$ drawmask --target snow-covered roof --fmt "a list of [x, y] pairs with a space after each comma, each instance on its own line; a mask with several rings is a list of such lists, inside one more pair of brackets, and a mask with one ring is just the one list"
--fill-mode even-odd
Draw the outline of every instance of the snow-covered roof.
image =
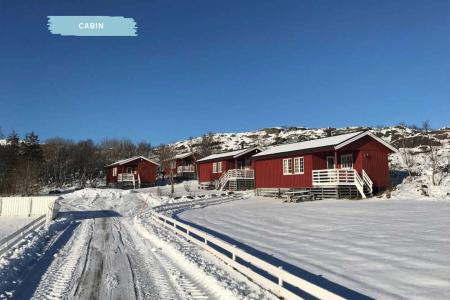
[[182, 159], [190, 156], [194, 153], [190, 152], [186, 152], [188, 153], [177, 154], [175, 157], [175, 159]]
[[192, 152], [188, 152], [188, 153], [177, 154], [171, 158], [164, 159], [164, 161], [170, 161], [179, 159], [183, 159], [192, 155], [194, 154]]
[[253, 151], [256, 150], [262, 151], [263, 150], [259, 147], [252, 147], [254, 148], [250, 148], [235, 150], [233, 151], [216, 154], [213, 154], [205, 157], [197, 161], [198, 162], [213, 160], [219, 159], [222, 158], [229, 158], [227, 157], [235, 158], [239, 157], [245, 154]]
[[253, 157], [260, 157], [270, 155], [292, 152], [313, 149], [317, 148], [332, 147], [336, 150], [352, 142], [365, 136], [370, 136], [384, 145], [393, 151], [397, 153], [397, 150], [386, 142], [380, 138], [368, 131], [358, 131], [356, 132], [350, 133], [317, 139], [306, 141], [275, 146], [269, 149], [254, 155]]
[[159, 166], [159, 164], [154, 161], [149, 159], [142, 156], [134, 156], [136, 157], [127, 158], [129, 159], [120, 160], [106, 166], [107, 167], [109, 167], [119, 165], [123, 165], [127, 163], [131, 162], [138, 159], [142, 159]]

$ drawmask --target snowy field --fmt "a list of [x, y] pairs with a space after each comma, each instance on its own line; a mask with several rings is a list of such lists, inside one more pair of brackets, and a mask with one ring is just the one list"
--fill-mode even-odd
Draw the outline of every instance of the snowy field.
[[295, 204], [282, 203], [274, 199], [252, 197], [248, 199], [184, 212], [180, 214], [179, 218], [211, 229], [233, 239], [238, 243], [245, 243], [263, 256], [272, 257], [317, 275], [321, 275], [331, 281], [371, 297], [397, 299], [403, 298], [420, 299], [450, 299], [450, 201], [398, 200], [375, 199], [360, 201], [336, 200], [327, 200]]
[[34, 217], [30, 217], [10, 216], [0, 216], [0, 239], [4, 238], [5, 237], [26, 225], [31, 222], [35, 219]]

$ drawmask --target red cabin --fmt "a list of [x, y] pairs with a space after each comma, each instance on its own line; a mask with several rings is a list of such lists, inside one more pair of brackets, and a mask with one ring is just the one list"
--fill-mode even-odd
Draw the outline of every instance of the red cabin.
[[123, 188], [128, 187], [138, 188], [142, 187], [151, 186], [155, 184], [157, 168], [159, 167], [159, 164], [149, 159], [142, 156], [138, 156], [118, 161], [112, 164], [105, 166], [106, 172], [106, 182], [108, 186]]
[[190, 179], [195, 179], [197, 174], [195, 166], [196, 162], [195, 158], [195, 154], [191, 152], [179, 154], [172, 159], [168, 160], [167, 166], [164, 170], [164, 176], [167, 177], [172, 173], [174, 177], [181, 180]]
[[365, 198], [375, 192], [383, 190], [390, 186], [388, 159], [389, 154], [397, 151], [396, 149], [369, 131], [360, 131], [351, 133], [302, 142], [276, 146], [257, 154], [253, 156], [255, 174], [255, 185], [258, 193], [268, 189], [277, 189], [293, 193], [297, 189], [312, 192], [324, 198], [327, 194], [331, 197], [335, 198], [354, 196]]
[[203, 187], [214, 186], [219, 189], [223, 189], [227, 188], [231, 190], [237, 190], [254, 188], [254, 172], [251, 157], [263, 150], [258, 147], [243, 149], [217, 154], [212, 154], [197, 161], [199, 180], [199, 184]]

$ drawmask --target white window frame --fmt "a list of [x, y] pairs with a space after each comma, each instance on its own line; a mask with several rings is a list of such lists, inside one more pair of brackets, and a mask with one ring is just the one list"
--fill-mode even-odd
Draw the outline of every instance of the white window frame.
[[217, 173], [217, 164], [215, 161], [212, 165], [212, 173], [215, 173], [213, 174]]
[[222, 173], [222, 169], [223, 171], [222, 166], [222, 162], [218, 162], [217, 165], [217, 173]]
[[[353, 154], [342, 154], [341, 157], [341, 169], [353, 169]], [[345, 161], [345, 167], [344, 164], [344, 159], [347, 160], [350, 158], [350, 165], [349, 167], [348, 161]]]
[[301, 157], [295, 157], [294, 160], [294, 174], [304, 174], [304, 158], [303, 156]]
[[286, 158], [288, 159], [283, 159], [282, 163], [284, 164], [282, 166], [283, 170], [283, 175], [292, 175], [293, 168], [292, 167], [292, 158]]
[[112, 177], [113, 175], [114, 177], [117, 176], [117, 167], [113, 167], [112, 173]]

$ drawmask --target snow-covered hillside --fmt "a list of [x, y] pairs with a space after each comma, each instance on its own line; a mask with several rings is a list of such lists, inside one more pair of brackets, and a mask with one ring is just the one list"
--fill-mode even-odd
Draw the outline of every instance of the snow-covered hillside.
[[[274, 127], [254, 131], [231, 133], [212, 133], [216, 152], [223, 152], [237, 149], [243, 145], [244, 147], [259, 146], [269, 147], [273, 145], [296, 142], [325, 137], [330, 129], [326, 128], [285, 127]], [[423, 131], [402, 126], [395, 126], [371, 128], [372, 127], [355, 127], [350, 127], [331, 129], [333, 135], [348, 133], [363, 130], [370, 130], [388, 142], [399, 148], [403, 146], [418, 146], [425, 145], [428, 140]], [[434, 141], [445, 141], [448, 143], [450, 139], [450, 127], [446, 127], [438, 130], [432, 131], [429, 134]], [[176, 149], [180, 152], [186, 151], [191, 146], [200, 143], [202, 137], [197, 137], [190, 140], [184, 140], [173, 143]]]

